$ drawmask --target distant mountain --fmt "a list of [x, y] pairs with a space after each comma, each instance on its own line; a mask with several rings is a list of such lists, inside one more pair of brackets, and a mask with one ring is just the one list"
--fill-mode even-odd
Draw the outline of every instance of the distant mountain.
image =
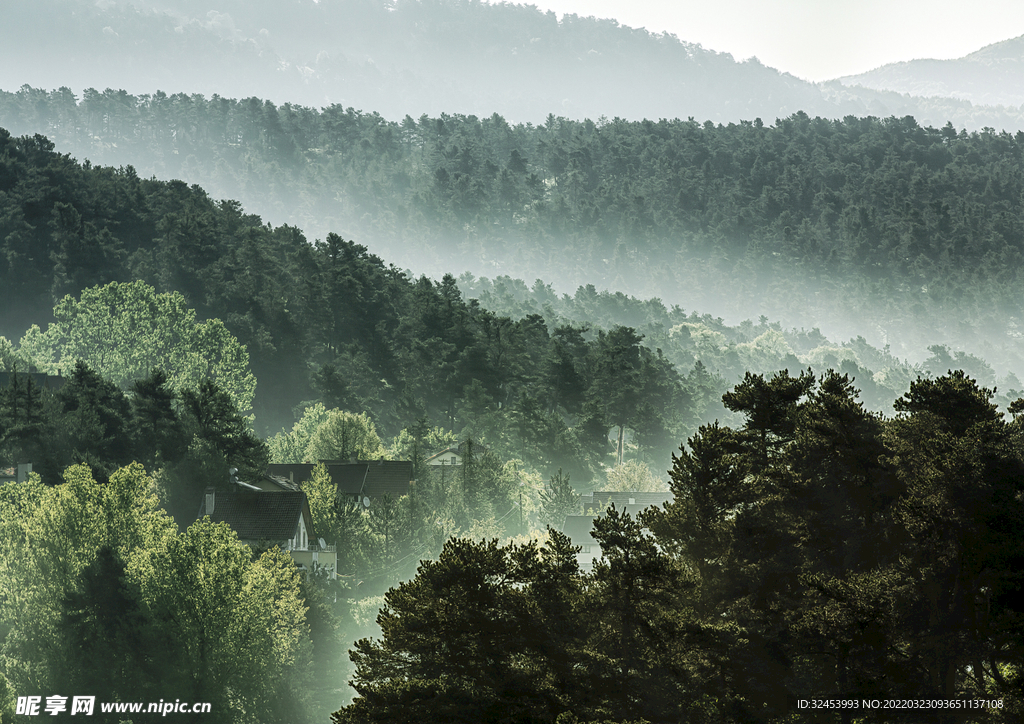
[[1015, 108], [1024, 104], [1024, 35], [990, 45], [961, 58], [948, 60], [924, 59], [888, 64], [868, 72], [838, 79], [843, 85], [909, 94], [913, 96], [935, 96], [960, 99], [974, 104], [1011, 106]]
[[549, 114], [566, 118], [687, 119], [725, 123], [761, 118], [767, 123], [800, 111], [822, 117], [914, 115], [922, 123], [940, 126], [949, 121], [973, 131], [987, 126], [1014, 131], [1024, 126], [1019, 114], [944, 101], [910, 99], [815, 85], [750, 60], [743, 62], [672, 36], [624, 26], [613, 20], [546, 13], [531, 5], [440, 0], [210, 0], [39, 0], [6, 7], [0, 29], [0, 89], [15, 90], [25, 84], [48, 88], [68, 87], [78, 94], [89, 88], [124, 90], [136, 94], [161, 92], [260, 98], [318, 108], [334, 104], [375, 112], [391, 120], [447, 113], [487, 117], [496, 112], [512, 122], [543, 123]]

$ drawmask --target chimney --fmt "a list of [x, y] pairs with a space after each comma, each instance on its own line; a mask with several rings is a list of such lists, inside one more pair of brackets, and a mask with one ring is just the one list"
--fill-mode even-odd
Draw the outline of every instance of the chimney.
[[215, 507], [215, 488], [208, 488], [206, 492], [206, 502], [205, 511], [206, 515], [212, 515], [214, 511]]

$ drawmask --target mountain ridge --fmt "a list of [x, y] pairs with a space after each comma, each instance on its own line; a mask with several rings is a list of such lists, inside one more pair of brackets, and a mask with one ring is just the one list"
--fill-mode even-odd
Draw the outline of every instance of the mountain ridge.
[[291, 3], [222, 1], [215, 8], [204, 0], [125, 1], [44, 0], [9, 11], [0, 33], [0, 87], [11, 91], [22, 86], [123, 89], [135, 95], [159, 90], [229, 97], [250, 97], [319, 108], [335, 104], [376, 112], [389, 119], [455, 113], [484, 117], [496, 113], [516, 122], [542, 123], [551, 114], [570, 118], [687, 119], [725, 123], [761, 118], [768, 122], [800, 111], [822, 117], [913, 115], [922, 123], [939, 126], [949, 120], [972, 131], [987, 127], [1011, 130], [1024, 129], [1024, 113], [974, 107], [951, 101], [905, 98], [872, 91], [813, 84], [750, 59], [738, 63], [731, 54], [712, 51], [668, 33], [656, 34], [607, 19], [545, 13], [533, 6], [498, 3], [408, 0], [295, 0]]
[[841, 77], [835, 80], [847, 87], [858, 86], [878, 91], [887, 91], [925, 97], [949, 97], [984, 105], [1018, 107], [1024, 102], [1024, 35], [993, 43], [956, 59], [918, 59], [887, 64], [863, 73]]

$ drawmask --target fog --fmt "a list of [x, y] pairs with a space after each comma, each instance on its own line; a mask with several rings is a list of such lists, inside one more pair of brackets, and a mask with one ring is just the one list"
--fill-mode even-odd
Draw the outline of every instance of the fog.
[[921, 123], [1018, 130], [1023, 127], [1018, 107], [979, 107], [964, 100], [907, 97], [864, 80], [873, 89], [833, 83], [813, 84], [760, 64], [755, 58], [742, 62], [674, 36], [621, 26], [613, 20], [547, 14], [532, 6], [403, 2], [344, 2], [244, 3], [234, 0], [212, 6], [187, 0], [140, 0], [130, 3], [45, 0], [8, 6], [0, 32], [0, 88], [13, 91], [25, 84], [53, 90], [64, 85], [81, 95], [87, 88], [125, 90], [133, 94], [176, 93], [248, 97], [315, 107], [339, 103], [396, 120], [408, 115], [473, 114], [484, 117], [496, 112], [512, 122], [542, 123], [550, 113], [571, 118], [689, 118], [725, 123], [762, 117], [766, 123], [800, 110], [824, 117], [914, 115]]
[[[523, 227], [511, 211], [506, 224], [493, 214], [462, 210], [452, 218], [434, 218], [404, 185], [426, 188], [417, 174], [437, 159], [424, 156], [398, 171], [374, 171], [371, 148], [356, 178], [331, 169], [355, 151], [319, 138], [298, 138], [299, 150], [283, 150], [270, 136], [272, 126], [230, 140], [214, 155], [208, 145], [218, 129], [188, 121], [189, 98], [245, 98], [257, 126], [279, 105], [286, 135], [302, 124], [301, 118], [331, 104], [363, 110], [376, 134], [422, 133], [424, 118], [476, 117], [511, 124], [507, 145], [494, 158], [499, 167], [525, 131], [545, 124], [557, 134], [558, 119], [593, 119], [599, 128], [611, 118], [687, 118], [729, 124], [763, 118], [766, 124], [801, 110], [813, 117], [916, 115], [920, 126], [1021, 128], [1018, 109], [977, 106], [965, 101], [920, 98], [848, 85], [872, 80], [867, 76], [815, 86], [752, 61], [741, 63], [678, 38], [620, 26], [616, 21], [553, 15], [525, 5], [303, 2], [289, 4], [225, 2], [210, 10], [203, 2], [142, 0], [132, 3], [49, 0], [8, 8], [0, 35], [0, 88], [11, 92], [27, 84], [39, 89], [6, 97], [0, 123], [16, 134], [44, 133], [70, 155], [96, 164], [133, 165], [142, 177], [175, 178], [204, 187], [212, 197], [234, 199], [270, 224], [298, 226], [311, 242], [333, 231], [357, 241], [397, 267], [436, 278], [446, 273], [542, 280], [563, 295], [587, 284], [721, 317], [731, 325], [765, 316], [788, 329], [819, 329], [833, 341], [862, 338], [916, 364], [934, 343], [978, 354], [1003, 374], [1024, 375], [1019, 331], [1024, 321], [977, 298], [971, 311], [923, 284], [899, 284], [884, 295], [871, 290], [877, 279], [841, 283], [749, 249], [770, 242], [717, 231], [713, 241], [693, 235], [650, 244], [643, 233], [606, 244], [574, 229]], [[920, 82], [910, 90], [956, 92], [958, 75], [947, 61], [947, 85]], [[1011, 58], [1016, 44], [1009, 40], [964, 60]], [[151, 126], [164, 116], [169, 124], [161, 141], [142, 136], [141, 117]], [[40, 94], [60, 87], [71, 90], [44, 110]], [[879, 89], [896, 70], [882, 68], [873, 76]], [[469, 153], [466, 139], [451, 142], [455, 152]], [[568, 198], [561, 189], [549, 189], [544, 198]], [[428, 146], [402, 138], [405, 149]], [[126, 93], [85, 91], [94, 88], [123, 89]]]

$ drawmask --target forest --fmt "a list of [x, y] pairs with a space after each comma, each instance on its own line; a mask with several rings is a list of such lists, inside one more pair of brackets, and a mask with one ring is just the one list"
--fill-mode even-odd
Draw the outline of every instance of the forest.
[[[848, 377], [832, 373], [748, 377], [725, 396], [725, 404], [744, 418], [740, 427], [704, 425], [673, 460], [670, 504], [632, 516], [612, 509], [593, 524], [603, 555], [591, 571], [580, 571], [567, 538], [552, 530], [546, 542], [499, 546], [496, 541], [450, 540], [437, 559], [422, 564], [415, 578], [388, 591], [381, 617], [382, 638], [355, 644], [357, 699], [333, 716], [335, 722], [498, 721], [716, 722], [849, 721], [909, 722], [1012, 721], [1019, 719], [1021, 512], [1020, 421], [1004, 422], [989, 401], [990, 393], [959, 372], [915, 383], [894, 404], [898, 417], [883, 419], [864, 410]], [[866, 702], [904, 697], [946, 701], [964, 696], [990, 702], [973, 711], [845, 710], [796, 714], [799, 698]]]
[[551, 115], [543, 125], [512, 124], [496, 114], [486, 118], [445, 114], [393, 121], [336, 104], [319, 110], [259, 100], [87, 90], [80, 99], [67, 89], [49, 91], [27, 88], [0, 95], [0, 117], [9, 128], [44, 133], [92, 162], [134, 167], [141, 176], [189, 179], [215, 198], [235, 198], [276, 224], [294, 226], [321, 240], [333, 231], [375, 250], [402, 269], [417, 268], [437, 279], [448, 273], [561, 281], [560, 295], [589, 284], [696, 309], [716, 308], [733, 323], [765, 315], [789, 328], [819, 328], [840, 341], [862, 335], [877, 348], [889, 344], [895, 355], [921, 363], [934, 343], [979, 354], [1003, 376], [1024, 373], [1020, 318], [1022, 221], [1020, 213], [1022, 136], [987, 129], [979, 132], [921, 126], [911, 117], [824, 119], [801, 113], [763, 123], [756, 119], [727, 125], [681, 121], [572, 120]]
[[[20, 721], [19, 700], [89, 694], [104, 702], [206, 701], [212, 711], [181, 719], [219, 723], [718, 724], [1018, 722], [1024, 717], [1024, 265], [1024, 134], [979, 127], [979, 118], [1019, 123], [1019, 111], [803, 82], [762, 66], [648, 31], [506, 3], [353, 0], [227, 1], [213, 13], [200, 0], [48, 1], [16, 8], [0, 37], [27, 57], [60, 36], [84, 77], [160, 57], [182, 70], [165, 90], [0, 89], [0, 660], [0, 724]], [[206, 514], [258, 485], [290, 486], [311, 551], [334, 554], [333, 567], [299, 566], [283, 540], [247, 536]], [[656, 70], [677, 82], [662, 115], [587, 115], [578, 110], [625, 84], [645, 95], [629, 74]], [[331, 82], [380, 96], [441, 78], [449, 85], [413, 117], [323, 100]], [[412, 471], [400, 494], [342, 496], [343, 466], [397, 463]], [[219, 71], [251, 84], [253, 96], [171, 91]], [[560, 105], [527, 82], [555, 66], [582, 94]], [[45, 44], [11, 28], [48, 10], [58, 27]], [[493, 112], [477, 115], [454, 100], [486, 84]], [[516, 108], [527, 96], [544, 112], [528, 123]], [[459, 37], [481, 61], [463, 74]], [[289, 481], [267, 475], [277, 465], [304, 471]], [[670, 111], [698, 97], [697, 120]], [[569, 516], [592, 530], [589, 539], [570, 534]], [[929, 701], [929, 709], [872, 704]], [[843, 703], [808, 711], [806, 700]]]
[[[981, 358], [937, 344], [917, 367], [859, 339], [843, 344], [761, 319], [732, 327], [716, 318], [585, 286], [571, 296], [507, 277], [413, 278], [336, 233], [310, 244], [295, 227], [273, 227], [196, 186], [140, 178], [134, 170], [79, 164], [43, 137], [0, 134], [5, 300], [0, 355], [6, 382], [0, 397], [0, 457], [9, 464], [33, 460], [31, 481], [2, 489], [5, 699], [72, 681], [114, 700], [185, 696], [216, 705], [219, 721], [372, 721], [789, 721], [798, 698], [882, 699], [895, 696], [995, 701], [967, 721], [1014, 721], [1022, 687], [1020, 612], [1024, 472], [1019, 415], [1024, 402], [990, 387], [996, 373]], [[205, 486], [229, 487], [227, 467], [255, 480], [269, 463], [350, 458], [414, 460], [418, 491], [360, 512], [339, 504], [325, 466], [303, 482], [317, 530], [338, 546], [338, 577], [301, 578], [275, 548], [251, 552], [227, 528], [192, 521]], [[667, 481], [672, 501], [638, 514], [611, 510], [594, 525], [605, 556], [592, 571], [579, 569], [571, 542], [557, 530], [567, 514], [582, 514], [581, 490], [663, 490]], [[438, 476], [424, 458], [451, 444], [472, 448], [458, 475]], [[204, 560], [234, 561], [206, 583], [187, 583]], [[898, 721], [898, 716], [849, 710], [828, 721]], [[965, 721], [949, 711], [930, 721]]]
[[[341, 571], [389, 570], [386, 594], [350, 602], [352, 577], [302, 579], [281, 549], [251, 550], [227, 527], [204, 518], [183, 529], [167, 512], [188, 488], [211, 480], [228, 459], [264, 463], [304, 439], [313, 451], [332, 438], [324, 429], [347, 424], [347, 439], [371, 457], [382, 443], [364, 416], [324, 414], [314, 433], [260, 443], [215, 382], [182, 392], [179, 407], [161, 372], [135, 384], [130, 399], [81, 363], [48, 404], [63, 408], [70, 427], [83, 433], [74, 452], [93, 446], [87, 462], [64, 468], [59, 486], [31, 480], [0, 487], [0, 586], [4, 658], [0, 716], [12, 722], [13, 695], [79, 687], [112, 702], [173, 697], [213, 703], [216, 722], [322, 721], [329, 711], [334, 722], [789, 722], [1019, 722], [1024, 661], [1021, 602], [1024, 506], [1023, 399], [1011, 403], [1009, 422], [991, 401], [993, 394], [960, 371], [913, 381], [888, 418], [865, 410], [849, 377], [835, 372], [747, 376], [722, 397], [739, 425], [703, 424], [671, 460], [669, 503], [632, 514], [610, 508], [592, 524], [603, 555], [591, 570], [581, 570], [571, 541], [555, 527], [527, 532], [510, 513], [522, 478], [487, 452], [475, 461], [470, 450], [458, 477], [422, 475], [423, 491], [373, 507], [368, 515], [338, 503], [324, 464], [303, 484], [321, 532], [339, 543]], [[560, 470], [539, 492], [530, 525], [579, 511], [579, 498]], [[59, 424], [61, 415], [35, 423], [15, 383], [6, 390], [4, 420], [23, 420], [4, 443], [24, 441], [29, 427]], [[95, 445], [118, 420], [122, 441], [151, 459], [152, 477], [139, 461], [102, 473], [125, 452]], [[957, 710], [871, 709], [875, 701], [960, 702]], [[414, 460], [446, 433], [420, 427], [405, 436]], [[805, 717], [797, 708], [806, 699], [857, 702], [856, 706]], [[356, 635], [350, 672], [341, 665], [338, 644]], [[350, 702], [337, 683], [348, 674], [357, 694]], [[172, 445], [191, 436], [188, 450], [175, 459]], [[366, 625], [379, 605], [379, 633]]]

